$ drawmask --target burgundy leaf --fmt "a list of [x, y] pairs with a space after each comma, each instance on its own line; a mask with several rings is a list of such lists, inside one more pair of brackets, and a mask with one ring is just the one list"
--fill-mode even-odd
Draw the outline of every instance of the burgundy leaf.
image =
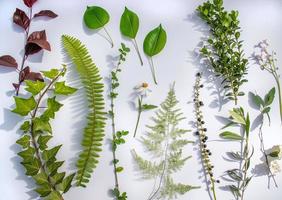
[[42, 73], [30, 72], [25, 78], [25, 80], [30, 80], [35, 81], [39, 80], [38, 81], [44, 82], [44, 80], [41, 74]]
[[28, 7], [29, 7], [29, 8], [33, 6], [33, 4], [38, 0], [24, 0], [24, 4]]
[[20, 82], [23, 82], [28, 74], [30, 73], [30, 66], [29, 68], [28, 66], [24, 68], [20, 73]]
[[25, 47], [26, 54], [27, 56], [33, 54], [37, 53], [38, 52], [43, 49], [50, 51], [51, 51], [51, 48], [46, 36], [45, 30], [41, 31], [37, 31], [32, 33], [28, 38], [27, 43]]
[[30, 19], [29, 18], [24, 11], [20, 10], [21, 9], [16, 8], [16, 12], [15, 10], [13, 17], [13, 22], [21, 27], [26, 30], [28, 27], [30, 23]]
[[58, 15], [53, 12], [54, 11], [48, 10], [43, 10], [38, 13], [34, 15], [34, 18], [43, 16], [51, 18], [56, 18]]
[[20, 85], [16, 83], [14, 83], [12, 84], [16, 91], [17, 90], [18, 90]]
[[13, 57], [8, 55], [3, 55], [5, 56], [1, 56], [0, 59], [0, 65], [8, 67], [17, 68], [18, 66], [17, 62], [16, 61]]

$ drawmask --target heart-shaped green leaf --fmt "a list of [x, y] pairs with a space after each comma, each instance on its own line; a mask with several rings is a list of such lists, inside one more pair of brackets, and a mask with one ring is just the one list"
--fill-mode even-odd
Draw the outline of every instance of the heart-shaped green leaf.
[[96, 29], [101, 28], [109, 22], [110, 17], [107, 11], [103, 8], [96, 6], [88, 6], [84, 14], [84, 21], [87, 27], [91, 29]]
[[165, 46], [167, 38], [167, 36], [165, 30], [163, 29], [161, 23], [158, 27], [149, 32], [145, 38], [143, 45], [144, 52], [150, 57], [151, 57], [161, 52]]
[[120, 30], [123, 35], [128, 37], [132, 39], [134, 39], [135, 38], [139, 28], [139, 19], [137, 15], [137, 14], [130, 10], [126, 7], [121, 17], [120, 24]]

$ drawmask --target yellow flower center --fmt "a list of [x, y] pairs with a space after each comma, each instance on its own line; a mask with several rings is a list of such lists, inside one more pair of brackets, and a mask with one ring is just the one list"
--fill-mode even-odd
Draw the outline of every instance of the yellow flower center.
[[142, 83], [142, 87], [144, 88], [148, 88], [149, 84], [147, 83]]

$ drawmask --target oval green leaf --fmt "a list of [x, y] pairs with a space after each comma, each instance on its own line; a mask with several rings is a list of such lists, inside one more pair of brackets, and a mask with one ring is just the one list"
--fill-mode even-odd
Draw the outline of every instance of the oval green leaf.
[[91, 29], [97, 29], [101, 28], [109, 22], [110, 17], [107, 11], [103, 8], [96, 6], [87, 6], [87, 8], [84, 14], [84, 21], [87, 27]]
[[135, 38], [137, 33], [139, 29], [139, 19], [137, 15], [137, 14], [130, 10], [126, 7], [121, 17], [120, 24], [120, 30], [122, 34], [123, 35], [128, 37], [132, 39], [134, 39]]
[[166, 43], [167, 37], [165, 30], [163, 29], [161, 23], [158, 27], [149, 32], [145, 38], [143, 45], [144, 52], [149, 56], [151, 57], [161, 52], [163, 48], [164, 48]]
[[242, 136], [239, 135], [235, 133], [228, 131], [224, 131], [226, 132], [222, 132], [219, 136], [224, 139], [231, 140], [243, 140]]

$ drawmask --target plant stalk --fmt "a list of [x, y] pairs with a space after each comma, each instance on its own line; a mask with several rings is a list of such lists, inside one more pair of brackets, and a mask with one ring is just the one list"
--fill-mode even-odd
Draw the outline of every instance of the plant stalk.
[[114, 46], [114, 44], [112, 39], [109, 33], [105, 27], [103, 25], [103, 29], [107, 35], [109, 39], [110, 40], [108, 40], [111, 45], [112, 49]]
[[278, 93], [279, 97], [279, 102], [280, 116], [281, 124], [282, 122], [282, 100], [281, 87], [278, 75], [276, 75], [278, 74], [274, 75], [275, 80], [277, 84]]
[[149, 62], [152, 74], [154, 82], [156, 85], [158, 84], [156, 78], [155, 69], [152, 57], [150, 57], [149, 60]]
[[134, 132], [134, 137], [136, 137], [136, 135], [139, 123], [142, 111], [142, 102], [143, 98], [142, 95], [140, 99], [139, 97], [138, 109], [138, 113], [137, 120]]
[[138, 45], [135, 38], [133, 40], [133, 44], [136, 51], [138, 55], [141, 65], [142, 67], [143, 65], [143, 61], [139, 50]]

